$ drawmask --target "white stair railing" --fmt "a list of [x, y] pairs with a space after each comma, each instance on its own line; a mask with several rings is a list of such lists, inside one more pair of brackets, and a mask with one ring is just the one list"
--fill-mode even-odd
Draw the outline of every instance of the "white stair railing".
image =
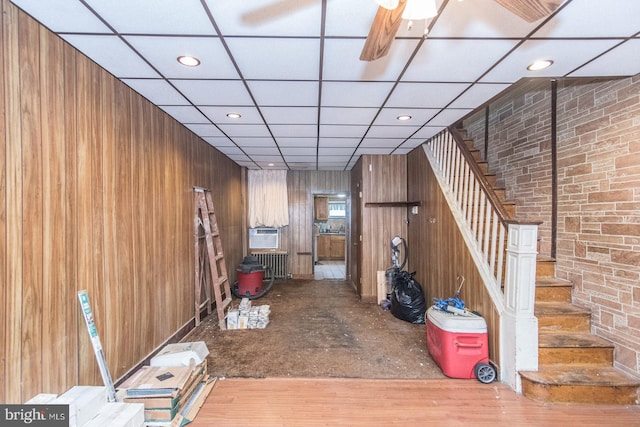
[[533, 313], [535, 294], [535, 261], [537, 253], [537, 223], [525, 223], [508, 219], [508, 215], [493, 191], [488, 185], [476, 163], [472, 160], [468, 150], [463, 151], [464, 143], [454, 137], [450, 130], [446, 129], [426, 142], [423, 147], [455, 219], [500, 317], [500, 378], [516, 391], [521, 392], [520, 376], [516, 373], [521, 370], [537, 370], [537, 320]]

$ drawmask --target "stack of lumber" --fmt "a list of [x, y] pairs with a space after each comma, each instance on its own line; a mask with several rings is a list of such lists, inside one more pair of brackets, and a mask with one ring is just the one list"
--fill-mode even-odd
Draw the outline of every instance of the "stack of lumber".
[[124, 402], [144, 405], [144, 421], [147, 426], [178, 426], [188, 424], [193, 418], [213, 387], [214, 381], [207, 375], [207, 358], [208, 350], [202, 341], [195, 343], [172, 344], [162, 349], [156, 357], [151, 359], [150, 366], [143, 366], [134, 373], [123, 383], [118, 387], [121, 398]]
[[199, 384], [204, 381], [207, 368], [206, 360], [198, 365], [170, 367], [162, 367], [144, 366], [118, 388], [125, 391], [122, 399], [127, 403], [139, 403], [144, 404], [144, 416], [145, 422], [156, 421], [172, 421], [191, 397]]

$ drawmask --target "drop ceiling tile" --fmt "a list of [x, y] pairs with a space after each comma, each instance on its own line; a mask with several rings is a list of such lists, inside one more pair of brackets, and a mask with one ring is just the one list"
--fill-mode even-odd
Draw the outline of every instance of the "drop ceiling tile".
[[81, 3], [77, 1], [59, 0], [48, 0], [45, 6], [41, 0], [12, 0], [10, 1], [25, 11], [45, 26], [55, 32], [98, 33], [112, 33], [112, 31], [106, 26], [88, 9]]
[[379, 80], [386, 81], [395, 81], [400, 75], [410, 57], [418, 44], [418, 40], [410, 40], [396, 39], [391, 48], [388, 55], [378, 60], [369, 62], [360, 60], [359, 57], [365, 41], [358, 39], [327, 39], [324, 44], [323, 65], [323, 80], [332, 80], [369, 81]]
[[351, 36], [362, 37], [362, 44], [368, 34], [378, 8], [378, 6], [373, 0], [341, 0], [337, 1], [327, 1], [326, 24], [325, 36]]
[[190, 106], [161, 106], [160, 108], [166, 112], [178, 121], [182, 123], [211, 123], [208, 119], [194, 107]]
[[391, 154], [392, 148], [358, 148], [355, 153], [356, 156], [359, 156], [367, 154], [374, 155], [387, 155]]
[[356, 138], [334, 137], [319, 137], [319, 146], [322, 148], [353, 148], [357, 147], [361, 140], [361, 138]]
[[349, 156], [354, 153], [355, 146], [353, 147], [319, 147], [318, 152], [319, 156]]
[[281, 137], [317, 137], [318, 129], [317, 125], [305, 125], [293, 124], [291, 125], [272, 125], [269, 127], [276, 138]]
[[480, 78], [483, 72], [498, 61], [516, 45], [517, 40], [488, 40], [428, 39], [424, 43], [402, 77], [402, 81], [432, 81], [455, 82], [473, 82]]
[[134, 1], [126, 0], [86, 0], [90, 5], [97, 12], [113, 27], [120, 33], [155, 34], [192, 34], [211, 35], [216, 34], [213, 26], [209, 20], [199, 0], [138, 0]]
[[203, 139], [211, 145], [215, 147], [237, 146], [236, 145], [236, 144], [228, 138], [223, 136], [219, 136], [221, 137], [204, 137]]
[[261, 107], [260, 110], [268, 123], [277, 124], [316, 124], [318, 119], [318, 107]]
[[316, 39], [259, 38], [234, 38], [226, 37], [226, 42], [245, 79], [303, 80], [317, 80], [319, 73], [319, 57], [320, 41]]
[[259, 124], [240, 124], [220, 123], [219, 126], [222, 131], [232, 138], [239, 137], [249, 137], [270, 138], [270, 134], [268, 129], [265, 125]]
[[61, 37], [112, 74], [119, 78], [156, 78], [160, 76], [118, 37], [111, 35], [77, 35], [63, 34]]
[[475, 0], [471, 1], [449, 1], [446, 8], [436, 21], [427, 37], [454, 37], [477, 38], [481, 37], [498, 38], [516, 38], [523, 37], [530, 33], [541, 22], [528, 23], [510, 12], [492, 0]]
[[316, 152], [316, 147], [281, 147], [282, 153], [286, 156], [315, 156]]
[[218, 136], [224, 136], [222, 132], [218, 128], [212, 124], [185, 124], [185, 126], [197, 135], [201, 137]]
[[434, 136], [445, 128], [447, 126], [432, 126], [428, 125], [423, 127], [417, 132], [412, 136], [411, 140], [418, 140], [422, 142]]
[[248, 85], [257, 102], [261, 106], [316, 106], [318, 101], [318, 82], [307, 82], [297, 81], [293, 82], [285, 81], [249, 81]]
[[270, 137], [234, 137], [233, 140], [236, 144], [242, 147], [254, 147], [269, 146], [273, 146], [275, 141]]
[[218, 148], [222, 153], [228, 156], [239, 156], [239, 158], [246, 159], [246, 156], [241, 149], [235, 146], [224, 146]]
[[295, 137], [291, 138], [285, 137], [278, 137], [276, 140], [277, 144], [282, 148], [287, 147], [303, 147], [301, 148], [310, 147], [316, 147], [317, 143], [317, 138], [307, 138]]
[[481, 84], [474, 84], [473, 86], [463, 93], [448, 107], [450, 108], [476, 108], [508, 88], [511, 85], [505, 84]]
[[[171, 37], [149, 36], [128, 36], [124, 38], [142, 55], [166, 78], [203, 79], [239, 79], [238, 74], [219, 38], [215, 37]], [[189, 67], [182, 65], [177, 61], [178, 57], [185, 55], [194, 56], [200, 60], [201, 64], [196, 67]]]
[[253, 103], [244, 85], [241, 81], [233, 80], [171, 80], [172, 84], [179, 90], [193, 103], [200, 106], [214, 106], [218, 105], [233, 106], [251, 106]]
[[157, 105], [188, 105], [188, 102], [181, 93], [177, 91], [174, 87], [164, 80], [158, 79], [122, 79], [122, 81], [151, 102]]
[[257, 156], [280, 156], [280, 152], [279, 152], [277, 147], [273, 146], [269, 147], [243, 147], [243, 149], [248, 155], [252, 157]]
[[393, 83], [383, 82], [323, 82], [322, 101], [322, 105], [332, 107], [376, 107], [382, 104], [390, 92], [393, 87]]
[[[420, 126], [440, 111], [440, 108], [383, 108], [374, 123], [374, 125], [405, 126]], [[402, 115], [407, 115], [411, 116], [411, 119], [406, 121], [401, 121], [396, 118]]]
[[[616, 76], [632, 76], [640, 73], [640, 39], [632, 39], [590, 62], [577, 70], [569, 74], [570, 77]], [[634, 57], [636, 61], [629, 60]]]
[[427, 123], [431, 126], [441, 126], [445, 127], [449, 126], [457, 121], [474, 110], [470, 109], [445, 109], [438, 114], [432, 119]]
[[366, 137], [359, 146], [359, 148], [384, 148], [393, 149], [397, 147], [402, 144], [405, 140], [405, 138], [372, 138]]
[[411, 126], [372, 126], [367, 134], [367, 138], [408, 138], [420, 128], [420, 126], [413, 125]]
[[318, 162], [320, 162], [326, 165], [332, 165], [337, 166], [346, 164], [349, 160], [351, 156], [351, 155], [340, 156], [330, 155], [328, 156], [319, 156], [318, 158]]
[[263, 166], [269, 166], [265, 163], [273, 162], [272, 163], [280, 162], [284, 161], [280, 155], [252, 155], [251, 158], [256, 162], [263, 162]]
[[321, 114], [320, 119], [322, 124], [343, 124], [370, 125], [378, 112], [378, 108], [336, 107], [323, 107], [321, 110]]
[[[523, 77], [561, 77], [582, 65], [594, 56], [607, 50], [619, 41], [612, 39], [605, 39], [601, 40], [531, 40], [524, 43], [480, 80], [484, 82], [492, 82], [513, 83]], [[554, 61], [553, 65], [547, 69], [535, 72], [526, 71], [526, 67], [533, 62], [540, 59], [550, 59]]]
[[315, 163], [316, 159], [316, 156], [314, 155], [298, 156], [300, 155], [288, 155], [284, 152], [284, 157], [288, 164], [289, 163]]
[[[423, 144], [428, 138], [412, 138], [407, 140], [398, 148], [403, 149], [413, 149]], [[434, 128], [423, 128], [422, 132], [426, 134], [425, 130], [432, 132], [433, 132], [431, 136], [429, 138], [436, 135], [439, 131]]]
[[326, 138], [327, 137], [337, 137], [341, 138], [358, 137], [362, 137], [368, 129], [368, 126], [346, 125], [320, 125], [320, 137]]
[[[640, 20], [637, 19], [640, 15], [640, 2], [636, 0], [619, 0], [603, 2], [602, 0], [581, 0], [570, 2], [559, 12], [554, 20], [548, 23], [535, 33], [532, 37], [572, 37], [576, 38], [587, 37], [629, 37], [640, 31]], [[634, 16], [636, 19], [627, 19]]]
[[[263, 124], [264, 122], [261, 117], [257, 108], [250, 106], [222, 106], [218, 107], [210, 106], [203, 106], [199, 109], [210, 119], [216, 123], [245, 124]], [[237, 113], [242, 116], [238, 119], [226, 117], [230, 113]]]
[[262, 36], [275, 35], [320, 37], [320, 27], [322, 16], [321, 2], [314, 0], [285, 0], [279, 1], [265, 0], [240, 1], [236, 0], [206, 0], [207, 5], [221, 31], [225, 34], [235, 36]]
[[468, 84], [460, 83], [399, 83], [390, 97], [386, 106], [398, 108], [443, 108], [469, 86]]

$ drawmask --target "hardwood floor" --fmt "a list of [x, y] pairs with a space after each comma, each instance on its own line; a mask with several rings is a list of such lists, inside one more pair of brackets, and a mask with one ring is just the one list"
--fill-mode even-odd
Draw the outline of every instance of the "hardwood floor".
[[313, 379], [291, 378], [235, 379], [219, 379], [191, 427], [220, 426], [383, 426], [463, 425], [468, 426], [554, 426], [576, 425], [587, 426], [640, 426], [640, 406], [627, 406], [557, 404], [543, 404], [518, 395], [501, 383], [483, 384], [475, 380], [381, 380], [334, 378]]

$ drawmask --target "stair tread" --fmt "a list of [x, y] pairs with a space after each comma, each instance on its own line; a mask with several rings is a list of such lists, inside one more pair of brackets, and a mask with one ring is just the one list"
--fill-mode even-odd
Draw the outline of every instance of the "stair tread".
[[553, 315], [572, 315], [581, 316], [585, 315], [590, 316], [590, 311], [586, 309], [578, 307], [570, 303], [562, 302], [537, 302], [534, 311], [536, 316]]
[[631, 377], [613, 367], [568, 366], [565, 365], [555, 366], [544, 365], [539, 367], [539, 371], [523, 371], [519, 373], [527, 379], [533, 382], [551, 385], [616, 386], [635, 387], [640, 386], [640, 380]]
[[566, 280], [553, 277], [545, 277], [536, 279], [536, 287], [571, 287], [572, 283]]
[[541, 333], [538, 339], [539, 347], [542, 348], [613, 348], [613, 345], [608, 341], [595, 335], [588, 333]]

